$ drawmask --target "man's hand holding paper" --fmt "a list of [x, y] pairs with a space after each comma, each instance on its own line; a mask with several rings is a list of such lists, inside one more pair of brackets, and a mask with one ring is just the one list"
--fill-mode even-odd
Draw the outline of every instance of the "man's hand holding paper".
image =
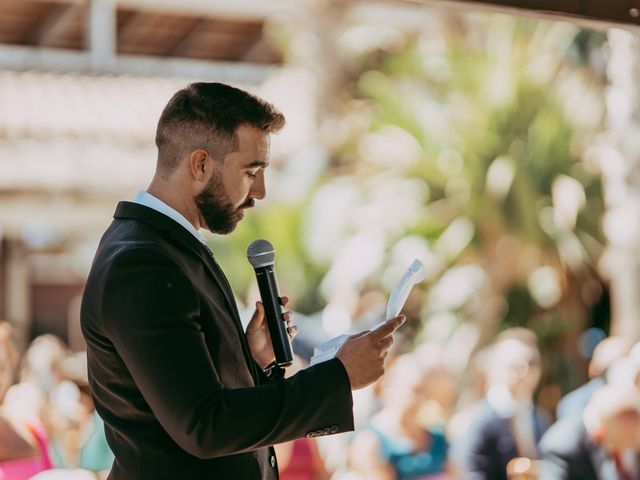
[[[342, 359], [338, 354], [347, 342], [355, 341], [358, 337], [376, 333], [382, 328], [381, 338], [385, 338], [384, 335], [389, 325], [397, 325], [391, 331], [388, 336], [393, 341], [391, 335], [404, 321], [404, 316], [399, 317], [399, 314], [403, 307], [413, 286], [423, 280], [425, 276], [424, 268], [422, 262], [416, 259], [412, 263], [397, 283], [390, 297], [387, 307], [386, 316], [386, 320], [378, 324], [366, 332], [363, 332], [354, 336], [345, 335], [341, 335], [325, 342], [319, 345], [314, 349], [314, 353], [310, 363], [312, 365], [328, 360], [337, 356]], [[402, 321], [397, 320], [402, 317]], [[389, 347], [385, 347], [385, 352]]]

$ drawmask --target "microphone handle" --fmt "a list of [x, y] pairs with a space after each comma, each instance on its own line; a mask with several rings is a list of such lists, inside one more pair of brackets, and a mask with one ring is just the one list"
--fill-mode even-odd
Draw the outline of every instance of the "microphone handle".
[[284, 312], [281, 303], [274, 265], [255, 268], [256, 276], [261, 298], [264, 306], [266, 319], [272, 343], [277, 365], [282, 367], [291, 365], [293, 358], [293, 351], [284, 318]]

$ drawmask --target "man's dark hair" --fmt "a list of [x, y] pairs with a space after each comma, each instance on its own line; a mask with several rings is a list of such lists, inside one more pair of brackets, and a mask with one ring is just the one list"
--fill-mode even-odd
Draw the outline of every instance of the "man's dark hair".
[[198, 148], [206, 150], [217, 160], [223, 160], [228, 153], [235, 151], [238, 147], [236, 132], [237, 128], [242, 125], [250, 126], [267, 133], [276, 133], [284, 126], [285, 118], [276, 108], [269, 103], [243, 90], [219, 83], [208, 83], [200, 82], [191, 84], [175, 93], [162, 112], [157, 127], [155, 142], [158, 149], [158, 170], [165, 174], [169, 174], [174, 171], [183, 157]]

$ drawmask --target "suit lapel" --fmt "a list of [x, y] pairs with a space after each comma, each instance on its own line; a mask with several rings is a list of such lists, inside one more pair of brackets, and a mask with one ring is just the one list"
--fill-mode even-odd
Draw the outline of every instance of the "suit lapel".
[[165, 215], [151, 208], [132, 202], [122, 202], [118, 204], [113, 218], [126, 218], [138, 220], [148, 224], [160, 231], [168, 234], [171, 238], [185, 249], [196, 255], [203, 262], [214, 282], [223, 295], [241, 341], [244, 356], [254, 381], [258, 384], [258, 376], [255, 364], [248, 345], [232, 290], [225, 275], [215, 259], [212, 252], [181, 225]]
[[240, 337], [245, 359], [256, 384], [258, 383], [258, 376], [255, 370], [256, 366], [251, 354], [242, 325], [236, 303], [229, 283], [224, 273], [216, 261], [212, 254], [207, 253], [205, 262], [216, 281], [224, 296], [228, 307], [231, 313]]

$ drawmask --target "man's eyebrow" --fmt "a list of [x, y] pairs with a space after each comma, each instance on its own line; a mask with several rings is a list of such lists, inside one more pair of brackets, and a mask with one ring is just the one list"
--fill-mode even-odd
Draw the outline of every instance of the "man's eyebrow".
[[257, 160], [245, 165], [245, 168], [252, 168], [261, 167], [266, 168], [269, 164], [269, 162], [268, 161], [260, 160]]

